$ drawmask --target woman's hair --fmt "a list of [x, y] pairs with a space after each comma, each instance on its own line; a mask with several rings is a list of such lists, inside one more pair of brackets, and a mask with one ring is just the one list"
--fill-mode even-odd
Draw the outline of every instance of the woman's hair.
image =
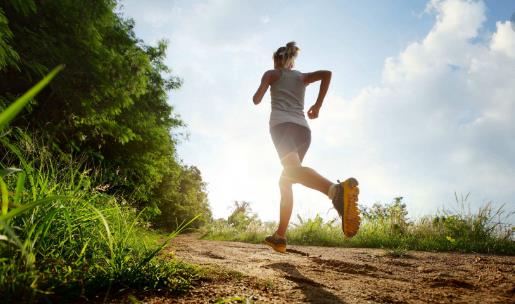
[[280, 67], [285, 68], [289, 68], [293, 67], [294, 61], [296, 58], [300, 50], [301, 49], [297, 47], [295, 42], [291, 41], [284, 46], [278, 48], [276, 52], [274, 52], [273, 57], [274, 61], [278, 63]]

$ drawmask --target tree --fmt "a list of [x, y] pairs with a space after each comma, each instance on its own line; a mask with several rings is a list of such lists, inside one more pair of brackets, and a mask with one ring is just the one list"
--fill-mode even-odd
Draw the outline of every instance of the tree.
[[234, 207], [233, 211], [227, 220], [228, 224], [239, 229], [245, 230], [250, 223], [258, 221], [257, 215], [252, 212], [249, 202], [245, 201], [234, 201]]
[[200, 170], [194, 166], [185, 166], [178, 172], [172, 172], [163, 179], [156, 194], [156, 200], [161, 213], [157, 221], [160, 227], [170, 230], [176, 229], [184, 220], [199, 216], [198, 220], [193, 223], [191, 227], [199, 227], [205, 223], [211, 221], [212, 217], [211, 211], [209, 208], [205, 186], [201, 176]]
[[[209, 218], [205, 188], [198, 169], [182, 165], [176, 155], [177, 139], [173, 132], [184, 125], [167, 101], [169, 90], [180, 88], [181, 80], [170, 75], [171, 71], [164, 63], [167, 45], [163, 40], [155, 46], [148, 46], [136, 37], [133, 30], [134, 22], [121, 17], [114, 12], [118, 1], [111, 0], [88, 1], [72, 0], [0, 0], [0, 108], [11, 102], [56, 65], [65, 64], [67, 68], [30, 105], [27, 110], [14, 121], [13, 125], [42, 140], [54, 153], [85, 157], [84, 165], [101, 169], [102, 174], [97, 182], [111, 185], [110, 192], [119, 194], [133, 202], [139, 207], [158, 206], [180, 221], [193, 213], [194, 208]], [[190, 185], [181, 188], [181, 183]], [[185, 190], [187, 194], [177, 193]]]

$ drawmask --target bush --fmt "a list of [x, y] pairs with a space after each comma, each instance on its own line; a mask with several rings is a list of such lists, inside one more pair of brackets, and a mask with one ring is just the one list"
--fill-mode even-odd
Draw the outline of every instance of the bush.
[[[78, 0], [37, 1], [33, 0], [13, 1], [0, 0], [0, 111], [21, 95], [53, 67], [64, 64], [66, 68], [35, 97], [28, 98], [22, 115], [11, 121], [12, 125], [23, 129], [26, 133], [43, 141], [55, 158], [63, 151], [77, 158], [81, 157], [87, 166], [103, 169], [96, 177], [109, 193], [121, 196], [140, 210], [147, 208], [143, 216], [168, 230], [173, 230], [182, 222], [200, 214], [203, 222], [211, 219], [203, 182], [193, 168], [182, 164], [176, 153], [177, 145], [182, 136], [179, 132], [185, 125], [168, 101], [168, 92], [180, 88], [182, 82], [165, 63], [167, 43], [161, 40], [154, 46], [147, 45], [134, 34], [134, 20], [125, 19], [119, 11], [119, 0], [84, 1]], [[9, 152], [0, 145], [0, 157]]]
[[[363, 247], [388, 248], [394, 250], [458, 251], [463, 252], [494, 253], [515, 255], [515, 243], [513, 239], [513, 231], [509, 224], [503, 224], [513, 215], [513, 211], [506, 214], [502, 206], [495, 210], [490, 203], [478, 209], [475, 214], [465, 210], [465, 201], [458, 201], [460, 208], [455, 211], [444, 210], [435, 216], [427, 216], [414, 221], [409, 221], [406, 206], [402, 201], [402, 197], [397, 197], [392, 203], [383, 205], [378, 203], [369, 208], [361, 207], [362, 215], [362, 223], [358, 234], [352, 238], [343, 238], [340, 219], [325, 222], [318, 214], [314, 219], [306, 220], [298, 217], [298, 223], [291, 226], [287, 234], [288, 244], [352, 247]], [[271, 234], [277, 226], [275, 222], [263, 224], [255, 217], [249, 225], [233, 225], [234, 215], [238, 208], [236, 208], [229, 220], [218, 220], [204, 229], [204, 238], [208, 239], [242, 241], [256, 243], [262, 242], [266, 235]]]
[[[43, 147], [38, 147], [25, 137], [20, 137], [16, 144], [11, 143], [5, 137], [0, 139], [2, 145], [9, 148], [18, 158], [18, 163], [0, 163], [3, 168], [1, 172], [2, 214], [0, 218], [0, 289], [4, 300], [8, 302], [34, 301], [46, 298], [64, 302], [81, 297], [89, 298], [99, 294], [115, 294], [119, 291], [130, 288], [137, 289], [167, 288], [177, 292], [183, 291], [198, 275], [197, 268], [182, 263], [156, 258], [157, 253], [166, 243], [159, 245], [146, 228], [149, 224], [141, 219], [141, 214], [126, 201], [102, 192], [102, 187], [94, 187], [94, 171], [82, 169], [81, 162], [73, 160], [69, 157], [55, 158]], [[21, 164], [22, 170], [6, 169]], [[25, 147], [22, 151], [18, 146]]]

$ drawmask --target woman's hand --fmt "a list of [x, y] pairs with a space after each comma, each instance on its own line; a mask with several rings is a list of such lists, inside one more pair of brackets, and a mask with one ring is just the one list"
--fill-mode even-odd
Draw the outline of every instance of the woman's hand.
[[307, 113], [310, 119], [315, 119], [319, 116], [319, 111], [321, 107], [325, 97], [328, 90], [332, 75], [332, 71], [322, 70], [314, 72], [303, 74], [303, 81], [305, 85], [309, 84], [316, 81], [321, 81], [319, 92], [317, 99], [315, 103], [309, 110]]
[[307, 113], [309, 118], [312, 119], [316, 119], [318, 117], [320, 108], [321, 106], [317, 104], [313, 104], [315, 105], [311, 106]]

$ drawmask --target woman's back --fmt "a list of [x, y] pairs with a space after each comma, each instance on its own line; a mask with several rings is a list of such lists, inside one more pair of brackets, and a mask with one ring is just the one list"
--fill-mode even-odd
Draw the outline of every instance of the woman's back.
[[305, 85], [302, 79], [302, 73], [296, 70], [280, 69], [280, 76], [275, 82], [271, 84], [271, 95], [272, 111], [270, 117], [270, 125], [271, 127], [282, 123], [289, 122], [298, 124], [310, 128], [304, 116], [304, 107]]

